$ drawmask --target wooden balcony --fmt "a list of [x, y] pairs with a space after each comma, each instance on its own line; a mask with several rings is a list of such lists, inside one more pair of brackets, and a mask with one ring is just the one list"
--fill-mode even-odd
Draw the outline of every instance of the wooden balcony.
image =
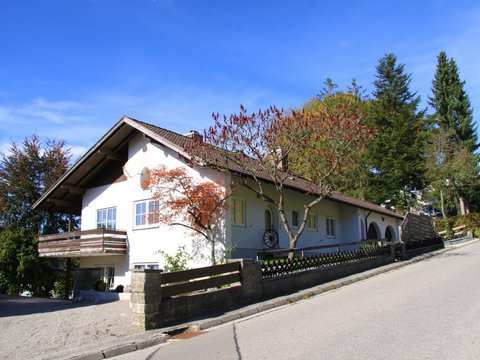
[[38, 251], [40, 257], [47, 257], [62, 258], [110, 255], [122, 255], [126, 254], [127, 244], [127, 236], [126, 231], [99, 229], [92, 230], [69, 232], [57, 234], [41, 236], [39, 238]]

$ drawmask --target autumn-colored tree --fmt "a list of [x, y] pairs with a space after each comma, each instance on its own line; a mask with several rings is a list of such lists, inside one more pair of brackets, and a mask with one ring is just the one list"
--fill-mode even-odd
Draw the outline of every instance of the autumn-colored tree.
[[162, 224], [182, 226], [202, 236], [207, 242], [210, 248], [210, 259], [212, 264], [218, 263], [221, 258], [217, 246], [218, 240], [217, 236], [221, 231], [221, 224], [227, 205], [227, 200], [231, 193], [226, 191], [218, 182], [210, 181], [199, 181], [189, 174], [185, 167], [180, 167], [168, 169], [164, 165], [151, 170], [150, 175], [144, 182], [144, 186], [152, 191], [153, 198], [158, 200], [161, 205], [157, 214], [152, 214]]
[[[231, 169], [233, 173], [232, 181], [252, 191], [259, 197], [276, 208], [283, 226], [289, 238], [289, 247], [293, 250], [306, 227], [309, 211], [331, 192], [330, 179], [347, 168], [352, 159], [352, 155], [365, 144], [365, 140], [372, 135], [371, 129], [364, 125], [364, 116], [353, 109], [346, 108], [342, 111], [331, 112], [327, 107], [318, 112], [281, 110], [273, 107], [250, 114], [242, 105], [239, 113], [228, 116], [213, 115], [214, 123], [205, 133], [205, 139], [207, 143], [216, 147], [216, 158], [208, 145], [203, 146], [205, 153], [198, 152], [204, 165]], [[308, 187], [307, 195], [311, 195], [309, 202], [304, 205], [304, 217], [295, 233], [286, 215], [285, 202], [285, 194], [288, 186], [295, 186], [295, 178], [288, 170], [288, 158], [294, 154], [297, 160], [296, 165], [305, 171], [312, 182], [308, 182], [302, 179]], [[267, 191], [271, 183], [276, 192]]]
[[[326, 88], [320, 94], [303, 105], [305, 111], [322, 114], [326, 113], [333, 114], [338, 117], [353, 116], [360, 116], [364, 118], [368, 117], [370, 113], [371, 103], [364, 98], [362, 94], [362, 88], [353, 80], [350, 88], [346, 91], [339, 91], [331, 80], [327, 79], [326, 84]], [[352, 156], [351, 161], [347, 162], [345, 171], [338, 172], [328, 180], [332, 188], [341, 193], [347, 195], [364, 200], [368, 200], [369, 190], [369, 178], [371, 172], [366, 159], [366, 147], [355, 152]], [[294, 156], [289, 156], [289, 168], [292, 172], [310, 179], [310, 174], [306, 173], [304, 167], [297, 164], [297, 158]], [[365, 139], [367, 147], [371, 139]], [[301, 153], [297, 156], [304, 157]]]

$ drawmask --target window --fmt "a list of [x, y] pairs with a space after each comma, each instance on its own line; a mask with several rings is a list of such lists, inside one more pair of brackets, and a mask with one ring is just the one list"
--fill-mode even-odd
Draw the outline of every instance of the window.
[[135, 203], [135, 216], [134, 227], [136, 228], [147, 227], [152, 226], [158, 224], [159, 220], [159, 200], [146, 200], [144, 201], [140, 201]]
[[111, 265], [94, 265], [101, 270], [100, 273], [100, 280], [102, 280], [106, 285], [106, 290], [112, 289], [114, 285], [115, 268]]
[[335, 223], [335, 219], [331, 218], [326, 218], [326, 235], [329, 237], [335, 237], [336, 235]]
[[298, 227], [299, 225], [299, 214], [297, 210], [292, 210], [292, 227]]
[[233, 198], [231, 202], [231, 216], [232, 224], [237, 225], [245, 225], [244, 213], [245, 209], [244, 205], [244, 201], [243, 199]]
[[116, 228], [116, 209], [114, 206], [113, 208], [109, 208], [98, 210], [97, 211], [97, 229], [104, 229], [115, 230]]
[[265, 230], [269, 230], [273, 228], [272, 214], [270, 210], [271, 209], [265, 209], [264, 219], [265, 225]]
[[309, 213], [307, 220], [307, 229], [313, 231], [317, 231], [317, 219], [316, 214], [312, 213]]
[[134, 264], [134, 269], [153, 269], [158, 270], [159, 268], [159, 267], [158, 263], [147, 263], [143, 264]]

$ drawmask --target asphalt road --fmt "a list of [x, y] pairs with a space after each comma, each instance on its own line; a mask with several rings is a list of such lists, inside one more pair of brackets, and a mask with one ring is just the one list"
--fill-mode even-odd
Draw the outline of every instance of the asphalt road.
[[277, 359], [480, 359], [480, 241], [415, 264], [290, 305], [246, 319], [221, 326], [186, 340], [171, 341], [166, 344], [121, 356], [116, 359], [209, 359]]

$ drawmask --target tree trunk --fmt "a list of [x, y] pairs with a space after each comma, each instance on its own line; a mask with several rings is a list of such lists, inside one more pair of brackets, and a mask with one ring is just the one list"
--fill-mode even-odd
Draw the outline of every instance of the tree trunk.
[[208, 241], [210, 242], [211, 250], [211, 261], [212, 265], [216, 265], [215, 246], [215, 242], [212, 230], [210, 229], [206, 229]]
[[464, 198], [463, 197], [459, 197], [460, 209], [461, 215], [464, 215], [469, 213], [470, 212], [467, 204]]

